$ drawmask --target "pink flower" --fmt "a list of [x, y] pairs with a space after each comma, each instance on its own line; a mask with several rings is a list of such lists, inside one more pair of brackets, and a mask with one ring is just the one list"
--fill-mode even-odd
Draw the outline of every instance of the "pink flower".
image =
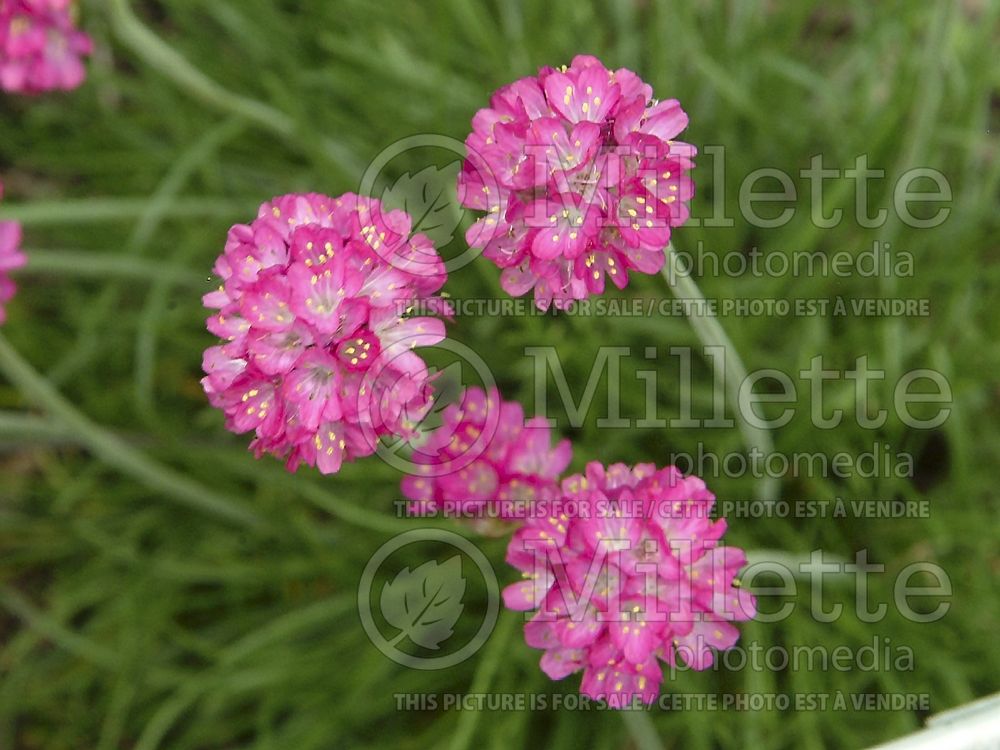
[[515, 533], [508, 548], [507, 561], [523, 573], [523, 581], [508, 586], [503, 593], [506, 606], [517, 611], [538, 610], [524, 628], [529, 646], [545, 650], [540, 667], [555, 680], [583, 669], [581, 692], [617, 707], [630, 705], [636, 697], [648, 704], [658, 696], [663, 675], [660, 662], [703, 670], [714, 662], [714, 649], [729, 649], [740, 635], [732, 622], [751, 619], [756, 613], [754, 597], [738, 585], [737, 574], [747, 561], [743, 550], [718, 545], [727, 523], [709, 518], [715, 499], [698, 477], [684, 477], [674, 466], [658, 470], [651, 464], [603, 466], [597, 462], [588, 464], [585, 475], [563, 479], [561, 497], [541, 508]]
[[254, 431], [252, 446], [258, 456], [266, 452], [285, 459], [293, 472], [303, 462], [328, 474], [339, 470], [343, 462], [374, 453], [378, 439], [390, 435], [410, 437], [430, 405], [430, 372], [412, 348], [435, 344], [444, 338], [444, 322], [432, 317], [405, 317], [405, 309], [441, 289], [447, 274], [432, 244], [423, 235], [410, 236], [411, 220], [404, 212], [383, 210], [379, 201], [350, 194], [335, 199], [315, 194], [281, 196], [263, 205], [253, 223], [231, 227], [224, 252], [214, 264], [223, 285], [203, 298], [206, 306], [220, 311], [207, 320], [208, 329], [225, 341], [205, 351], [203, 385], [211, 403], [225, 412], [227, 427], [237, 433]]
[[10, 92], [25, 94], [35, 94], [57, 89], [70, 90], [79, 86], [85, 78], [85, 69], [81, 58], [92, 53], [92, 42], [89, 36], [76, 28], [72, 18], [70, 0], [0, 0], [0, 88]]
[[496, 519], [515, 521], [524, 517], [535, 502], [558, 494], [558, 480], [572, 458], [569, 440], [562, 440], [553, 447], [549, 428], [544, 418], [538, 417], [525, 421], [523, 409], [518, 403], [502, 401], [495, 387], [488, 392], [474, 386], [464, 391], [460, 404], [448, 406], [442, 413], [442, 423], [413, 454], [411, 460], [420, 465], [420, 471], [402, 480], [403, 494], [412, 501], [410, 511], [419, 515], [443, 512], [471, 520], [481, 532], [497, 531], [504, 528]]
[[542, 68], [537, 77], [523, 78], [494, 92], [489, 105], [473, 117], [473, 130], [466, 140], [468, 156], [457, 181], [461, 204], [487, 213], [467, 232], [467, 242], [500, 267], [502, 288], [516, 296], [532, 289], [538, 308], [566, 308], [572, 301], [603, 293], [606, 280], [624, 289], [630, 270], [651, 275], [663, 266], [671, 228], [686, 222], [693, 184], [688, 176], [696, 150], [692, 145], [673, 140], [689, 122], [677, 100], [654, 101], [651, 88], [629, 70], [608, 71], [595, 57], [577, 55], [567, 69]]
[[[0, 324], [6, 321], [6, 311], [4, 306], [13, 296], [16, 290], [16, 285], [9, 277], [9, 272], [26, 264], [26, 258], [20, 250], [21, 236], [21, 227], [19, 223], [11, 221], [0, 221]], [[3, 194], [3, 186], [0, 182], [0, 199]]]

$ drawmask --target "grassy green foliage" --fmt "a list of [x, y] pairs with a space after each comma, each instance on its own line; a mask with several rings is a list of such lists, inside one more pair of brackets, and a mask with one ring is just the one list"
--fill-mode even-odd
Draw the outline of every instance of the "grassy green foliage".
[[[732, 520], [728, 537], [739, 546], [851, 557], [863, 547], [887, 572], [871, 578], [870, 600], [890, 603], [887, 619], [870, 625], [853, 616], [854, 583], [828, 584], [824, 598], [845, 604], [845, 616], [826, 625], [809, 616], [809, 586], [800, 583], [794, 614], [779, 624], [749, 623], [743, 639], [769, 645], [863, 646], [883, 637], [914, 650], [912, 671], [712, 671], [667, 679], [665, 693], [930, 693], [935, 712], [997, 688], [998, 461], [1000, 457], [1000, 368], [996, 200], [1000, 171], [997, 136], [996, 2], [617, 2], [428, 0], [424, 2], [237, 0], [132, 2], [138, 19], [177, 54], [166, 54], [119, 14], [125, 0], [90, 0], [81, 16], [97, 47], [86, 86], [68, 96], [0, 100], [0, 171], [7, 189], [0, 216], [23, 219], [29, 257], [0, 342], [0, 747], [62, 749], [432, 747], [635, 747], [643, 731], [610, 712], [397, 712], [394, 692], [576, 692], [577, 678], [551, 684], [508, 616], [479, 656], [449, 670], [417, 673], [390, 662], [367, 641], [358, 621], [354, 593], [366, 559], [390, 536], [415, 524], [392, 516], [399, 475], [374, 458], [325, 479], [309, 469], [289, 476], [275, 460], [255, 461], [206, 403], [198, 383], [202, 350], [211, 343], [200, 302], [227, 229], [271, 196], [302, 189], [335, 194], [357, 189], [363, 167], [388, 144], [417, 132], [465, 138], [471, 117], [497, 86], [585, 51], [638, 71], [662, 97], [678, 97], [692, 118], [686, 141], [726, 145], [726, 185], [718, 184], [702, 155], [694, 214], [705, 218], [722, 191], [733, 226], [681, 228], [673, 235], [677, 249], [860, 252], [879, 239], [914, 256], [912, 277], [705, 277], [697, 279], [708, 298], [929, 298], [930, 317], [728, 317], [722, 322], [750, 370], [773, 367], [795, 375], [821, 353], [827, 368], [849, 370], [863, 354], [888, 377], [872, 386], [870, 407], [892, 409], [893, 385], [906, 370], [929, 366], [947, 375], [953, 392], [950, 417], [938, 430], [913, 430], [893, 416], [877, 431], [856, 424], [852, 381], [828, 384], [826, 404], [847, 411], [838, 429], [818, 430], [810, 419], [807, 388], [801, 386], [796, 417], [773, 435], [778, 452], [861, 453], [878, 443], [915, 456], [913, 478], [782, 477], [782, 499], [926, 499], [928, 518], [772, 518]], [[634, 419], [644, 415], [645, 384], [634, 372], [657, 366], [660, 416], [677, 416], [677, 364], [666, 349], [699, 343], [681, 317], [459, 317], [450, 335], [481, 352], [506, 396], [533, 408], [534, 384], [525, 346], [555, 344], [578, 399], [600, 345], [630, 346], [622, 366], [621, 413]], [[916, 729], [924, 713], [851, 711], [651, 712], [664, 748], [856, 748]], [[828, 181], [824, 210], [844, 209], [842, 224], [822, 230], [809, 221], [808, 186], [800, 182], [800, 208], [787, 226], [761, 230], [738, 217], [741, 179], [765, 165], [796, 174], [819, 152], [828, 167], [849, 168], [860, 153], [888, 176], [872, 184], [869, 205], [891, 211], [882, 228], [858, 226], [853, 181]], [[661, 462], [670, 451], [741, 451], [738, 429], [598, 429], [596, 408], [580, 428], [563, 430], [575, 441], [575, 470], [587, 460]], [[899, 174], [918, 165], [943, 171], [952, 188], [951, 217], [933, 230], [915, 230], [894, 219], [891, 191]], [[896, 572], [921, 559], [942, 565], [954, 586], [950, 612], [937, 624], [910, 623], [891, 605]], [[481, 260], [451, 275], [446, 290], [457, 297], [502, 296], [494, 267]], [[752, 479], [721, 477], [710, 482], [719, 499], [752, 499]], [[712, 397], [711, 364], [694, 358], [694, 397], [704, 410]], [[668, 294], [659, 277], [637, 277], [622, 296], [653, 298]], [[502, 539], [481, 543], [506, 584]], [[425, 167], [416, 152], [393, 163], [400, 174]], [[566, 423], [550, 380], [550, 415]], [[607, 378], [598, 384], [595, 405], [607, 402]], [[471, 592], [467, 612], [483, 606], [482, 592]], [[654, 365], [641, 357], [648, 345], [659, 350]]]

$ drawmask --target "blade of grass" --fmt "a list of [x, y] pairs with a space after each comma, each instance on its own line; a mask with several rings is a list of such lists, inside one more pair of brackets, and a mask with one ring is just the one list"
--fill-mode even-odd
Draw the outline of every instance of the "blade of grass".
[[68, 250], [52, 250], [24, 249], [29, 259], [28, 265], [18, 271], [19, 275], [38, 273], [59, 274], [74, 276], [104, 278], [110, 276], [155, 282], [177, 283], [200, 291], [206, 287], [206, 277], [178, 266], [166, 266], [162, 263], [109, 253]]
[[28, 442], [42, 442], [61, 443], [72, 442], [74, 437], [73, 432], [63, 425], [59, 424], [48, 418], [34, 415], [0, 411], [0, 441], [12, 438], [19, 443]]
[[[194, 98], [221, 111], [240, 116], [286, 139], [293, 146], [298, 147], [300, 141], [309, 141], [309, 139], [298, 139], [298, 128], [294, 120], [286, 114], [264, 103], [229, 91], [203, 73], [185, 58], [164, 42], [135, 16], [126, 0], [106, 0], [105, 7], [115, 36], [138, 57], [176, 84]], [[322, 138], [323, 153], [348, 177], [353, 178], [363, 170], [364, 165], [353, 153], [332, 139]]]
[[[489, 690], [499, 668], [500, 662], [507, 653], [509, 641], [516, 630], [515, 626], [518, 621], [518, 613], [504, 610], [501, 615], [486, 650], [480, 657], [469, 691], [472, 695], [483, 694]], [[476, 710], [462, 713], [450, 745], [450, 750], [466, 750], [472, 741], [476, 727], [483, 712]]]
[[215, 492], [172, 469], [161, 465], [102, 427], [89, 420], [23, 359], [4, 337], [0, 334], [0, 369], [23, 393], [27, 398], [72, 430], [92, 453], [106, 463], [131, 476], [179, 503], [238, 525], [258, 529], [263, 527], [263, 521], [256, 513], [242, 506], [236, 501]]
[[[144, 206], [121, 253], [123, 257], [136, 256], [144, 250], [170, 213], [172, 207], [181, 200], [180, 193], [193, 174], [218, 151], [222, 145], [243, 131], [243, 119], [233, 117], [210, 129], [181, 154], [165, 174]], [[110, 316], [117, 314], [124, 289], [121, 283], [109, 283], [81, 318], [79, 331], [75, 345], [67, 350], [48, 372], [48, 376], [58, 385], [86, 366], [100, 353], [103, 340], [101, 332]]]
[[643, 710], [627, 710], [621, 712], [622, 719], [637, 748], [641, 750], [662, 750], [663, 746], [659, 738], [649, 713]]
[[[150, 206], [150, 210], [138, 224], [132, 238], [134, 248], [144, 244], [153, 233], [174, 194], [178, 192], [189, 177], [224, 144], [244, 131], [244, 121], [239, 118], [231, 118], [207, 133], [182, 155], [163, 182]], [[142, 312], [136, 336], [135, 376], [134, 395], [137, 407], [149, 423], [156, 419], [153, 399], [153, 377], [157, 345], [158, 326], [168, 302], [172, 279], [164, 275], [155, 280]], [[175, 252], [174, 261], [185, 260], [192, 250], [181, 247]]]
[[[29, 226], [72, 225], [132, 220], [145, 214], [149, 205], [149, 198], [102, 198], [95, 198], [37, 201], [18, 205], [5, 202], [0, 210], [0, 220], [13, 220]], [[250, 204], [210, 197], [190, 197], [175, 200], [164, 212], [164, 218], [208, 218], [241, 216], [254, 207]]]
[[[743, 415], [749, 407], [745, 402], [740, 400], [740, 385], [747, 379], [747, 371], [735, 346], [715, 316], [699, 312], [700, 305], [694, 305], [688, 311], [688, 319], [697, 336], [704, 346], [721, 347], [725, 353], [724, 360], [714, 356], [713, 363], [717, 377], [724, 383], [730, 403], [734, 404], [734, 410], [742, 437], [748, 449], [759, 451], [765, 458], [774, 452], [773, 442], [768, 431], [750, 424]], [[704, 303], [705, 298], [697, 284], [684, 268], [672, 245], [666, 247], [667, 261], [661, 273], [676, 298]], [[767, 503], [773, 503], [778, 497], [778, 482], [775, 477], [763, 476], [758, 483], [760, 499]]]

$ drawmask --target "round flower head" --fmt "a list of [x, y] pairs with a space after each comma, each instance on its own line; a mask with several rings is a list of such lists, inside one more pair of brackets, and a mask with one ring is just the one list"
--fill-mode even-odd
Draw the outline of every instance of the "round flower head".
[[[21, 228], [19, 223], [11, 221], [0, 221], [0, 324], [6, 321], [6, 311], [4, 306], [13, 296], [16, 290], [16, 285], [9, 277], [9, 272], [26, 264], [26, 258], [20, 250], [21, 236]], [[0, 182], [0, 199], [3, 194], [3, 186]]]
[[718, 545], [727, 523], [709, 518], [715, 499], [698, 477], [684, 477], [674, 466], [659, 470], [650, 464], [609, 466], [589, 463], [584, 476], [577, 475], [562, 481], [562, 496], [516, 531], [508, 548], [507, 561], [523, 573], [523, 581], [508, 586], [503, 593], [506, 606], [515, 610], [538, 610], [524, 629], [529, 646], [545, 650], [540, 667], [555, 680], [583, 669], [581, 692], [616, 707], [630, 705], [637, 699], [649, 704], [658, 696], [663, 675], [661, 663], [701, 670], [713, 664], [713, 649], [730, 649], [739, 637], [733, 622], [754, 617], [755, 598], [739, 586], [736, 574], [747, 563], [743, 550]]
[[72, 18], [70, 0], [0, 0], [0, 88], [13, 93], [35, 94], [53, 90], [70, 90], [79, 86], [86, 76], [82, 58], [92, 52], [92, 42], [88, 35], [76, 28]]
[[442, 512], [470, 520], [481, 531], [502, 531], [505, 527], [499, 520], [515, 521], [524, 517], [536, 501], [557, 495], [559, 478], [571, 460], [571, 447], [568, 440], [562, 440], [553, 448], [549, 428], [544, 418], [536, 417], [526, 422], [522, 408], [518, 403], [502, 401], [497, 390], [472, 387], [463, 392], [461, 401], [446, 408], [441, 415], [442, 422], [413, 453], [411, 460], [418, 465], [417, 473], [402, 480], [402, 493], [412, 501], [410, 512], [420, 515]]
[[693, 185], [688, 176], [696, 150], [693, 146], [672, 140], [687, 126], [688, 118], [676, 100], [654, 101], [651, 88], [629, 70], [608, 71], [594, 56], [576, 56], [568, 68], [542, 68], [538, 76], [521, 79], [494, 92], [488, 108], [479, 110], [472, 122], [473, 130], [466, 140], [468, 155], [458, 179], [458, 197], [465, 207], [487, 212], [466, 234], [467, 242], [502, 269], [501, 284], [508, 293], [519, 296], [532, 289], [538, 308], [564, 308], [573, 301], [603, 292], [606, 278], [621, 289], [627, 284], [629, 271], [653, 274], [663, 266], [671, 228], [686, 222]]
[[406, 317], [406, 309], [437, 291], [445, 281], [444, 267], [432, 244], [421, 234], [410, 236], [411, 220], [405, 212], [384, 210], [377, 200], [349, 194], [336, 199], [316, 194], [286, 195], [262, 205], [253, 223], [231, 227], [224, 252], [214, 266], [224, 283], [204, 298], [206, 306], [220, 311], [208, 319], [208, 330], [226, 341], [205, 351], [203, 385], [211, 403], [225, 412], [228, 429], [238, 433], [254, 431], [253, 450], [286, 458], [290, 471], [303, 462], [329, 474], [338, 471], [342, 462], [374, 453], [379, 438], [391, 435], [409, 438], [430, 404], [430, 372], [413, 347], [435, 344], [444, 338], [444, 322], [432, 317]]

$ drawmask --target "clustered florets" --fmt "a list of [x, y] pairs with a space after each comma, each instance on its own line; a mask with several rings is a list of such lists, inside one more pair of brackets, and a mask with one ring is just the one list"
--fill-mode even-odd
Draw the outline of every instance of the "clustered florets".
[[[0, 221], [0, 324], [6, 321], [6, 311], [4, 306], [13, 296], [16, 290], [16, 286], [9, 276], [9, 272], [23, 266], [26, 262], [26, 256], [20, 251], [21, 237], [21, 228], [19, 223], [11, 221]], [[0, 199], [3, 195], [3, 186], [0, 182]]]
[[[373, 453], [379, 439], [391, 434], [411, 440], [414, 471], [401, 482], [413, 515], [454, 514], [484, 533], [513, 531], [506, 559], [524, 578], [503, 590], [506, 607], [534, 613], [524, 629], [528, 645], [545, 650], [540, 666], [554, 680], [582, 670], [581, 692], [618, 707], [656, 699], [663, 679], [663, 665], [705, 669], [713, 663], [715, 649], [732, 648], [739, 635], [732, 623], [755, 616], [755, 600], [735, 578], [747, 558], [740, 549], [719, 545], [727, 523], [710, 518], [715, 499], [701, 480], [669, 467], [587, 464], [586, 473], [563, 478], [572, 456], [568, 440], [554, 444], [547, 421], [526, 418], [520, 405], [502, 400], [497, 389], [470, 388], [441, 412], [438, 427], [417, 426], [431, 409], [432, 376], [412, 346], [435, 344], [445, 336], [441, 319], [400, 315], [401, 306], [449, 310], [435, 294], [445, 281], [445, 268], [429, 240], [415, 233], [405, 212], [384, 210], [376, 200], [355, 196], [288, 195], [264, 205], [252, 224], [234, 226], [215, 270], [224, 283], [204, 301], [219, 312], [208, 320], [209, 329], [226, 341], [206, 351], [204, 389], [235, 432], [255, 431], [254, 450], [284, 457], [293, 471], [302, 461], [330, 474], [345, 461]], [[462, 204], [487, 212], [467, 233], [467, 242], [503, 269], [501, 284], [511, 295], [533, 290], [538, 307], [563, 306], [604, 290], [605, 278], [624, 288], [630, 271], [653, 273], [662, 268], [671, 228], [686, 220], [694, 147], [672, 140], [688, 123], [677, 101], [655, 102], [650, 88], [629, 70], [608, 71], [596, 58], [580, 56], [561, 70], [547, 68], [501, 89], [475, 118], [458, 187]]]
[[414, 474], [403, 479], [402, 492], [411, 502], [410, 510], [414, 515], [423, 515], [444, 512], [472, 519], [480, 530], [509, 529], [503, 522], [518, 522], [536, 501], [556, 496], [560, 477], [571, 461], [571, 445], [565, 438], [552, 447], [550, 429], [543, 418], [526, 420], [522, 407], [514, 402], [503, 401], [495, 387], [489, 391], [474, 387], [466, 390], [460, 403], [449, 406], [442, 413], [442, 422], [413, 453], [411, 460], [418, 466]]
[[[569, 440], [555, 442], [545, 419], [528, 419], [519, 404], [503, 401], [497, 389], [471, 388], [441, 413], [441, 425], [422, 433], [421, 423], [433, 406], [433, 375], [415, 348], [437, 344], [446, 336], [442, 318], [411, 315], [414, 308], [450, 316], [449, 304], [437, 295], [447, 277], [445, 266], [429, 238], [413, 231], [410, 215], [359, 195], [290, 194], [263, 204], [252, 223], [233, 226], [214, 268], [223, 283], [205, 297], [209, 330], [223, 340], [203, 353], [204, 391], [234, 433], [253, 432], [252, 450], [281, 457], [292, 472], [304, 463], [329, 475], [344, 463], [374, 453], [381, 439], [392, 435], [413, 441], [413, 472], [401, 485], [413, 514], [455, 513], [483, 532], [513, 531], [506, 559], [523, 577], [502, 592], [507, 608], [534, 613], [525, 626], [526, 643], [544, 651], [540, 667], [554, 680], [582, 671], [581, 692], [620, 707], [657, 698], [665, 664], [706, 670], [714, 661], [714, 649], [731, 649], [740, 635], [732, 623], [754, 617], [756, 602], [735, 577], [747, 561], [743, 550], [719, 544], [727, 522], [710, 518], [715, 500], [702, 481], [667, 466], [587, 463], [585, 474], [562, 478], [572, 458]], [[673, 140], [689, 123], [677, 100], [655, 101], [650, 87], [629, 69], [609, 70], [593, 56], [576, 56], [568, 67], [543, 69], [498, 90], [474, 118], [457, 187], [461, 204], [486, 213], [467, 231], [467, 242], [502, 269], [501, 284], [513, 296], [533, 290], [536, 306], [564, 308], [604, 289], [606, 279], [624, 289], [630, 272], [655, 273], [663, 266], [672, 228], [688, 219], [694, 146]], [[93, 43], [72, 21], [72, 0], [0, 0], [0, 89], [30, 94], [79, 86]], [[7, 274], [25, 263], [19, 223], [0, 223], [0, 324], [16, 287]]]
[[71, 14], [71, 0], [0, 0], [0, 88], [10, 92], [25, 94], [36, 94], [52, 90], [70, 90], [79, 86], [86, 76], [82, 58], [92, 53], [92, 43], [90, 37], [76, 27]]
[[670, 239], [670, 229], [686, 221], [693, 185], [688, 175], [696, 150], [692, 145], [672, 140], [687, 126], [688, 118], [676, 100], [654, 101], [651, 87], [629, 70], [608, 71], [594, 56], [577, 56], [567, 69], [542, 68], [537, 77], [523, 78], [498, 90], [472, 120], [473, 131], [466, 140], [467, 158], [458, 179], [459, 198], [466, 207], [487, 212], [467, 232], [467, 241], [500, 268], [502, 288], [516, 296], [533, 289], [537, 306], [563, 308], [589, 295], [603, 293], [606, 278], [621, 289], [628, 283], [628, 272], [655, 273], [664, 265], [664, 250]]
[[685, 477], [674, 467], [658, 469], [651, 464], [603, 466], [595, 462], [587, 464], [586, 473], [563, 479], [561, 493], [553, 502], [545, 503], [513, 534], [506, 560], [523, 574], [523, 580], [505, 588], [504, 603], [513, 610], [537, 611], [524, 628], [527, 644], [545, 650], [540, 666], [554, 680], [582, 670], [581, 692], [621, 708], [637, 698], [648, 704], [659, 694], [662, 677], [661, 662], [702, 670], [713, 665], [713, 650], [733, 647], [739, 634], [731, 622], [750, 619], [756, 614], [754, 597], [738, 586], [737, 573], [747, 562], [743, 550], [718, 545], [727, 522], [710, 518], [715, 499], [698, 477]]
[[284, 457], [292, 471], [301, 463], [316, 466], [323, 473], [337, 472], [343, 462], [374, 453], [378, 439], [390, 434], [410, 437], [430, 403], [429, 370], [412, 348], [436, 343], [444, 337], [443, 321], [428, 317], [406, 317], [406, 309], [415, 301], [427, 299], [445, 283], [444, 267], [431, 242], [421, 234], [410, 235], [410, 217], [403, 212], [383, 210], [379, 201], [350, 194], [335, 198], [310, 194], [283, 196], [263, 205], [252, 224], [234, 226], [214, 269], [224, 283], [205, 297], [205, 305], [219, 311], [208, 319], [208, 329], [226, 341], [205, 351], [203, 384], [211, 403], [224, 411], [230, 430], [255, 433], [254, 451]]

